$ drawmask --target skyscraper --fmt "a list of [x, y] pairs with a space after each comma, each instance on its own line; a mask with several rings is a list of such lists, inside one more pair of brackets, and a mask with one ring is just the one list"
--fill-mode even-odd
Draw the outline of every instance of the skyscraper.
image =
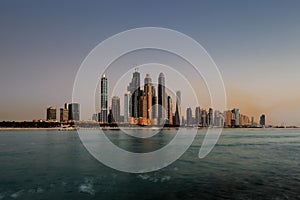
[[191, 126], [192, 124], [192, 110], [189, 106], [186, 111], [186, 116], [187, 120], [186, 118], [187, 122], [187, 126]]
[[208, 125], [208, 120], [207, 111], [205, 109], [201, 109], [201, 124], [204, 128], [205, 127]]
[[137, 71], [136, 70], [133, 74], [132, 80], [129, 86], [130, 87], [130, 91], [132, 95], [131, 99], [132, 109], [131, 113], [132, 117], [137, 118], [139, 117], [139, 105], [140, 87], [140, 73]]
[[169, 95], [167, 99], [168, 101], [167, 100], [168, 107], [167, 105], [168, 108], [168, 112], [167, 110], [168, 116], [168, 122], [169, 124], [173, 124], [173, 120], [172, 107], [172, 99]]
[[266, 119], [265, 114], [262, 114], [260, 117], [260, 125], [263, 127], [267, 124], [265, 123]]
[[175, 116], [175, 120], [174, 124], [179, 126], [181, 124], [180, 122], [182, 117], [181, 112], [181, 93], [182, 92], [178, 91], [176, 93], [176, 107]]
[[68, 103], [68, 107], [69, 115], [68, 113], [69, 120], [79, 121], [80, 119], [80, 105], [77, 103], [70, 103], [69, 105]]
[[149, 74], [146, 74], [146, 76], [144, 80], [144, 91], [146, 96], [147, 102], [147, 118], [150, 119], [152, 118], [152, 114], [151, 110], [152, 106], [152, 97], [153, 99], [152, 92], [152, 82], [151, 78]]
[[112, 99], [112, 105], [111, 103], [112, 109], [112, 121], [115, 122], [119, 122], [120, 120], [120, 98], [116, 96], [115, 95]]
[[158, 83], [158, 120], [159, 124], [162, 124], [164, 121], [166, 117], [166, 111], [167, 107], [166, 102], [165, 85], [165, 77], [163, 73], [161, 73], [159, 74]]
[[100, 90], [101, 99], [100, 116], [100, 122], [107, 123], [108, 121], [108, 83], [107, 78], [105, 73], [103, 73], [101, 79], [101, 92]]
[[235, 123], [231, 125], [240, 126], [240, 120], [239, 109], [235, 108], [232, 110], [233, 115], [234, 113], [235, 119]]
[[231, 113], [233, 112], [229, 110], [224, 112], [225, 119], [224, 126], [226, 127], [230, 127], [234, 125], [233, 122], [235, 121], [235, 117], [234, 113]]
[[131, 115], [131, 95], [130, 91], [126, 91], [126, 93], [124, 95], [124, 122], [129, 122], [129, 118]]
[[65, 103], [64, 106], [65, 109], [68, 109], [69, 105], [69, 103]]
[[224, 125], [224, 117], [222, 113], [219, 111], [217, 110], [213, 113], [215, 113], [214, 116], [214, 126], [219, 127], [223, 127]]
[[107, 121], [108, 123], [112, 123], [113, 121], [112, 109], [110, 107], [109, 110], [107, 117]]
[[208, 119], [208, 126], [213, 126], [213, 121], [214, 123], [213, 118], [213, 109], [211, 108], [209, 108]]
[[152, 85], [152, 117], [151, 122], [153, 125], [157, 125], [157, 117], [158, 113], [157, 115], [158, 109], [158, 102], [156, 94], [156, 90], [154, 85]]
[[195, 108], [195, 123], [198, 127], [201, 121], [201, 110], [199, 106]]
[[60, 108], [60, 122], [64, 122], [68, 121], [68, 117], [69, 119], [68, 114], [68, 109], [64, 108]]
[[98, 121], [98, 115], [99, 114], [96, 113], [92, 114], [92, 121]]
[[56, 108], [54, 107], [51, 107], [47, 108], [47, 113], [46, 114], [47, 116], [46, 117], [47, 121], [56, 121]]
[[142, 95], [140, 96], [139, 97], [139, 110], [140, 116], [138, 117], [142, 118], [147, 119], [147, 99], [146, 95]]

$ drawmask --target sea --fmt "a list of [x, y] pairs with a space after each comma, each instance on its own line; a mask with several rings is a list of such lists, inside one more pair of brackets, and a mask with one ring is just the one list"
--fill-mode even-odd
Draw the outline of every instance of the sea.
[[[79, 137], [77, 131], [37, 130], [0, 130], [0, 200], [9, 199], [88, 199], [116, 199], [120, 200], [168, 199], [172, 200], [183, 199], [191, 200], [196, 199], [266, 199], [270, 200], [291, 199], [300, 199], [300, 129], [269, 129], [224, 129], [217, 143], [213, 149], [206, 157], [199, 159], [198, 154], [204, 137], [206, 133], [206, 129], [199, 129], [193, 143], [179, 159], [162, 169], [146, 173], [129, 173], [118, 171], [107, 166], [97, 160], [86, 150]], [[107, 130], [106, 134], [112, 142], [134, 152], [142, 152], [144, 138], [136, 139], [125, 134], [120, 130]], [[176, 130], [161, 130], [156, 137], [147, 138], [150, 142], [151, 149], [155, 149], [167, 144]], [[161, 137], [166, 137], [166, 142], [162, 143]], [[185, 129], [187, 135], [191, 129]]]

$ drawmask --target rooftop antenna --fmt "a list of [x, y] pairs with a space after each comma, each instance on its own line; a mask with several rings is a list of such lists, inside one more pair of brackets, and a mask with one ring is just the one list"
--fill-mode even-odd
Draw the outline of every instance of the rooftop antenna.
[[138, 65], [137, 64], [133, 64], [134, 69], [135, 67], [135, 72], [139, 71], [138, 70], [138, 66], [137, 68]]

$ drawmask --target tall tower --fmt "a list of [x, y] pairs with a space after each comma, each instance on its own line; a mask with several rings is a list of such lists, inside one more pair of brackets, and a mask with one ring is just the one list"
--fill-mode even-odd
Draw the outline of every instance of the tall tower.
[[189, 106], [186, 111], [186, 116], [187, 120], [186, 118], [187, 122], [187, 126], [191, 126], [192, 124], [192, 110]]
[[168, 113], [167, 111], [168, 115], [168, 120], [169, 124], [173, 124], [173, 120], [172, 107], [172, 99], [169, 95], [167, 99], [168, 107]]
[[112, 121], [115, 122], [119, 122], [120, 120], [120, 98], [118, 96], [114, 96], [112, 99]]
[[131, 105], [130, 101], [131, 99], [131, 95], [130, 91], [126, 91], [126, 93], [124, 95], [124, 122], [129, 122], [129, 118], [131, 115]]
[[140, 114], [139, 118], [147, 119], [147, 99], [146, 95], [141, 95], [139, 98], [139, 112]]
[[68, 114], [69, 120], [79, 121], [80, 119], [80, 105], [77, 103], [72, 103], [68, 104], [68, 112], [69, 112]]
[[260, 117], [260, 125], [263, 127], [265, 127], [266, 123], [266, 118], [265, 114], [262, 114]]
[[202, 127], [206, 127], [208, 123], [207, 111], [205, 109], [201, 109], [201, 123]]
[[137, 118], [139, 117], [139, 105], [140, 87], [140, 73], [137, 71], [136, 70], [133, 74], [132, 80], [130, 84], [130, 91], [132, 95], [131, 103], [132, 105], [132, 109], [131, 113], [132, 117]]
[[198, 127], [201, 121], [201, 110], [199, 106], [197, 108], [196, 106], [195, 113], [195, 123]]
[[231, 112], [233, 111], [227, 110], [229, 111], [225, 111], [224, 114], [225, 118], [224, 125], [226, 127], [230, 127], [234, 125], [235, 124], [232, 124], [233, 119], [234, 121], [235, 115]]
[[175, 116], [175, 120], [174, 124], [179, 126], [181, 124], [180, 122], [182, 117], [181, 114], [181, 93], [182, 92], [178, 91], [176, 93], [176, 107]]
[[158, 107], [159, 105], [158, 112], [158, 118], [159, 124], [162, 124], [166, 117], [166, 102], [165, 85], [165, 77], [163, 73], [161, 73], [159, 74], [158, 83]]
[[146, 74], [146, 76], [144, 80], [144, 91], [146, 96], [147, 104], [147, 118], [150, 119], [152, 118], [151, 108], [152, 106], [152, 82], [151, 78], [149, 74]]
[[60, 108], [60, 122], [67, 122], [68, 120], [68, 108]]
[[211, 128], [214, 124], [213, 123], [213, 109], [211, 108], [209, 108], [208, 119], [208, 124]]
[[157, 125], [157, 111], [158, 113], [157, 108], [158, 110], [157, 105], [158, 102], [157, 101], [156, 90], [154, 85], [152, 85], [152, 118], [151, 122], [153, 125]]
[[102, 122], [107, 123], [108, 121], [108, 83], [107, 78], [105, 73], [102, 74], [101, 83], [101, 92], [100, 90], [101, 97], [101, 101], [100, 122]]
[[47, 121], [56, 121], [57, 120], [56, 115], [56, 108], [54, 107], [51, 107], [47, 108], [47, 114], [46, 112], [47, 116], [46, 117]]
[[239, 110], [240, 109], [234, 108], [232, 111], [233, 115], [234, 113], [235, 119], [235, 124], [232, 125], [239, 126], [240, 125]]

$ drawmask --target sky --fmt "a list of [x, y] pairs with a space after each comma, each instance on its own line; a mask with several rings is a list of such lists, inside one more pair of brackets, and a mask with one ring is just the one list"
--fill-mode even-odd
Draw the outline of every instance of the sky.
[[[65, 102], [70, 102], [72, 98], [72, 90], [76, 74], [82, 62], [93, 48], [106, 39], [120, 32], [139, 27], [162, 27], [172, 29], [183, 33], [191, 37], [203, 46], [217, 65], [223, 78], [227, 96], [227, 109], [239, 108], [240, 112], [249, 116], [254, 116], [256, 121], [262, 113], [266, 114], [268, 124], [300, 125], [300, 95], [299, 91], [300, 79], [300, 1], [282, 1], [272, 0], [237, 1], [130, 1], [33, 1], [1, 0], [0, 5], [0, 90], [1, 97], [0, 114], [0, 120], [22, 120], [45, 119], [46, 108], [50, 106], [62, 107]], [[185, 107], [196, 105], [183, 96]], [[207, 100], [199, 98], [201, 107], [209, 107]], [[208, 92], [200, 86], [197, 91], [200, 95]], [[166, 82], [172, 82], [172, 76], [166, 75]], [[152, 79], [157, 79], [158, 75], [153, 72]], [[141, 79], [145, 76], [143, 71]]]

